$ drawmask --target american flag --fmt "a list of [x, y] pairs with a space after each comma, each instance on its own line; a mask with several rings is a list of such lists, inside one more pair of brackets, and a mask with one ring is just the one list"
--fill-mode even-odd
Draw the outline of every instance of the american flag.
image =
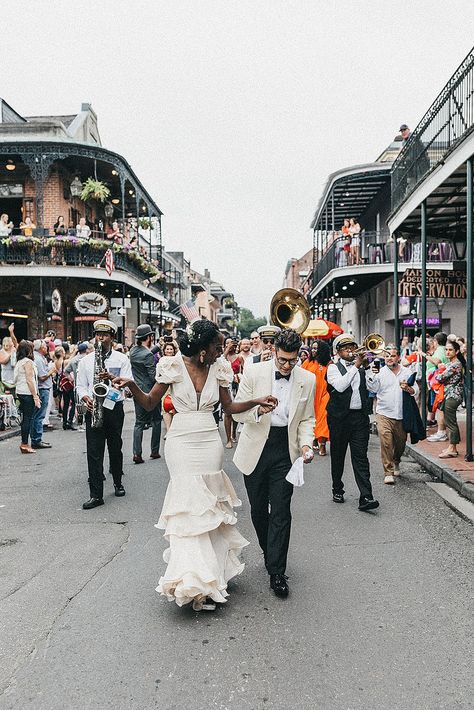
[[114, 264], [114, 258], [113, 253], [111, 249], [108, 249], [105, 254], [105, 269], [109, 277], [112, 273], [115, 267]]
[[180, 310], [182, 314], [189, 323], [191, 323], [196, 320], [200, 320], [200, 315], [198, 310], [195, 304], [194, 300], [190, 299], [184, 304], [180, 306]]

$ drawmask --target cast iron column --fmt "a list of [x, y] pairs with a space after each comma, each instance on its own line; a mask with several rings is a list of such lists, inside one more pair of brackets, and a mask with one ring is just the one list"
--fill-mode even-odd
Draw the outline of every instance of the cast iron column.
[[[421, 292], [421, 313], [422, 351], [426, 353], [426, 313], [427, 299], [426, 286], [427, 288], [426, 269], [427, 242], [426, 233], [426, 200], [421, 203]], [[427, 413], [427, 393], [426, 370], [426, 358], [422, 358], [422, 371], [421, 394], [421, 412], [424, 425], [426, 425]]]
[[466, 353], [466, 375], [465, 379], [466, 389], [466, 461], [474, 461], [472, 449], [472, 360], [473, 318], [473, 266], [472, 262], [473, 258], [473, 164], [472, 159], [468, 159], [466, 166], [467, 184], [467, 198], [466, 207], [467, 211], [466, 230], [466, 269], [467, 291], [466, 295], [467, 305], [466, 342], [467, 346]]
[[400, 331], [399, 304], [399, 296], [398, 292], [399, 286], [398, 261], [398, 251], [397, 236], [395, 232], [393, 235], [394, 242], [393, 243], [393, 253], [394, 275], [394, 341], [396, 346], [399, 347], [401, 342]]

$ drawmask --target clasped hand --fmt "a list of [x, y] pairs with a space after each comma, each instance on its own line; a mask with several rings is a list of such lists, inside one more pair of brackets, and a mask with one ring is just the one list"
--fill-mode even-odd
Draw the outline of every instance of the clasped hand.
[[258, 407], [258, 415], [260, 415], [272, 412], [278, 405], [278, 401], [273, 395], [269, 395], [264, 397], [256, 399], [255, 403]]

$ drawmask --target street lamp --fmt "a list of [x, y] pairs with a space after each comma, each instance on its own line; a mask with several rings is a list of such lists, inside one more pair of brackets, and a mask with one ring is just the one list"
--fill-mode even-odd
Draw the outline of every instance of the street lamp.
[[80, 197], [83, 187], [82, 183], [78, 176], [76, 176], [72, 182], [70, 186], [70, 190], [72, 197]]
[[436, 303], [438, 312], [439, 324], [439, 328], [441, 332], [442, 329], [442, 314], [444, 303], [445, 305], [446, 298], [442, 297], [439, 297], [434, 299]]

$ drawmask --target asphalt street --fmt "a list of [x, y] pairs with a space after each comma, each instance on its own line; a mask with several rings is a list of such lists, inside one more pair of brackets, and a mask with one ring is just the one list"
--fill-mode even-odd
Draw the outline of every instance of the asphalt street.
[[[347, 494], [344, 506], [332, 503], [328, 456], [305, 468], [306, 484], [294, 492], [292, 533], [288, 571], [291, 596], [286, 600], [277, 599], [271, 592], [250, 519], [243, 482], [227, 450], [225, 467], [242, 499], [238, 528], [252, 543], [244, 551], [245, 571], [231, 583], [229, 603], [212, 614], [181, 608], [159, 597], [155, 589], [164, 567], [162, 553], [167, 544], [155, 527], [168, 481], [164, 459], [136, 466], [131, 463], [131, 432], [134, 420], [128, 415], [125, 427], [125, 498], [114, 498], [111, 477], [106, 482], [106, 504], [89, 512], [80, 507], [88, 497], [84, 433], [58, 430], [46, 435], [55, 448], [29, 456], [20, 455], [18, 438], [0, 443], [0, 708], [12, 710], [89, 710], [106, 708], [220, 710], [314, 709], [321, 710], [432, 710], [473, 708], [473, 524], [457, 515], [425, 483], [431, 479], [406, 458], [402, 463], [402, 477], [395, 487], [383, 486], [377, 438], [369, 445], [374, 492], [382, 504], [378, 511], [366, 514], [357, 511], [357, 493], [349, 464], [345, 478]], [[148, 457], [150, 432], [146, 432], [144, 454]]]

